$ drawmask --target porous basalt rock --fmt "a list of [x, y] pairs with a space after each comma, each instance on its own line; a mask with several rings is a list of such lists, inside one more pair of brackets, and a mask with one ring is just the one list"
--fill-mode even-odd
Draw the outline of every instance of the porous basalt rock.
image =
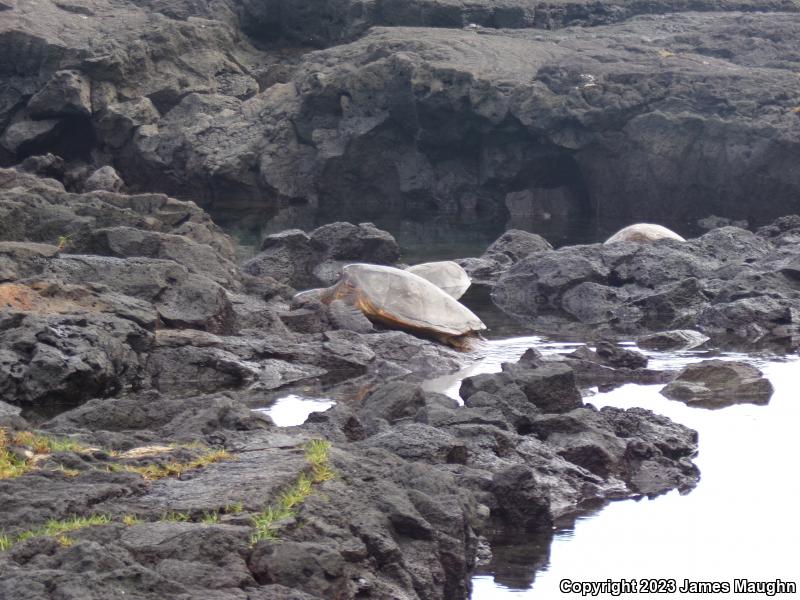
[[335, 222], [323, 226], [307, 234], [301, 230], [289, 230], [267, 236], [262, 242], [261, 252], [243, 265], [243, 271], [254, 276], [267, 276], [298, 289], [304, 289], [330, 286], [338, 280], [343, 266], [350, 262], [361, 262], [384, 265], [395, 265], [400, 259], [400, 248], [392, 235], [377, 228], [371, 223], [356, 224], [341, 222]]
[[114, 168], [110, 166], [105, 166], [96, 170], [88, 177], [84, 183], [84, 191], [90, 192], [100, 190], [102, 191], [117, 192], [121, 191], [124, 186], [124, 182]]
[[[796, 100], [780, 92], [791, 88], [796, 2], [652, 2], [639, 8], [664, 15], [632, 17], [639, 7], [627, 2], [484, 5], [357, 1], [297, 2], [246, 0], [240, 23], [233, 1], [182, 3], [179, 11], [160, 3], [115, 4], [108, 0], [86, 0], [77, 11], [50, 1], [21, 0], [5, 13], [0, 42], [15, 69], [0, 74], [7, 81], [0, 104], [1, 165], [48, 152], [96, 166], [95, 157], [108, 153], [129, 187], [194, 198], [228, 219], [247, 214], [261, 222], [283, 212], [306, 223], [399, 217], [417, 220], [433, 215], [496, 232], [505, 225], [554, 231], [554, 239], [564, 239], [576, 222], [606, 219], [693, 222], [712, 213], [757, 224], [796, 210], [798, 183], [790, 167], [797, 148]], [[53, 86], [53, 77], [79, 80], [92, 88], [90, 108], [40, 120], [31, 116], [27, 103]], [[314, 53], [253, 49], [239, 27], [276, 39], [308, 37], [349, 41], [383, 22], [353, 43]], [[572, 23], [592, 26], [563, 32], [504, 28], [557, 27]], [[771, 31], [768, 41], [753, 49], [751, 31]], [[726, 156], [701, 169], [705, 156]], [[755, 206], [748, 200], [755, 194], [770, 199]], [[733, 9], [759, 12], [753, 15], [726, 12]], [[727, 98], [724, 111], [714, 98]], [[470, 23], [488, 27], [460, 29]]]
[[552, 246], [549, 242], [539, 235], [524, 231], [512, 229], [504, 233], [488, 247], [481, 257], [460, 259], [458, 263], [467, 271], [474, 284], [491, 287], [496, 283], [500, 276], [517, 263], [531, 254], [552, 250]]
[[661, 393], [668, 398], [681, 401], [690, 405], [715, 408], [746, 402], [757, 404], [767, 404], [773, 393], [773, 386], [757, 367], [737, 361], [705, 360], [687, 366], [678, 373], [674, 380], [662, 389]]
[[[637, 333], [675, 328], [695, 329], [707, 335], [732, 337], [748, 341], [797, 339], [800, 292], [793, 269], [796, 246], [772, 242], [767, 234], [759, 235], [733, 227], [722, 227], [686, 242], [664, 240], [645, 245], [627, 243], [574, 246], [532, 255], [516, 265], [500, 278], [491, 295], [499, 307], [526, 323], [548, 330], [565, 329]], [[764, 231], [779, 230], [777, 225]]]

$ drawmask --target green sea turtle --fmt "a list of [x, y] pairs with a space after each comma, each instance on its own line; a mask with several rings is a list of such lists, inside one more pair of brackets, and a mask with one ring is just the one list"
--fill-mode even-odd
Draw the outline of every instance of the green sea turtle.
[[411, 272], [391, 267], [367, 264], [351, 264], [343, 267], [341, 277], [335, 285], [321, 291], [320, 300], [325, 303], [341, 300], [357, 308], [372, 321], [379, 322], [394, 328], [403, 329], [431, 337], [449, 345], [459, 348], [469, 348], [469, 340], [486, 328], [483, 322], [470, 310], [431, 282]]
[[665, 227], [656, 224], [638, 223], [629, 226], [622, 229], [606, 240], [605, 244], [609, 244], [619, 242], [626, 242], [647, 243], [663, 239], [671, 239], [683, 242], [686, 241], [683, 237]]
[[415, 265], [406, 269], [406, 271], [422, 277], [440, 288], [455, 299], [459, 299], [467, 290], [471, 286], [471, 281], [466, 271], [458, 264], [452, 261], [438, 261]]

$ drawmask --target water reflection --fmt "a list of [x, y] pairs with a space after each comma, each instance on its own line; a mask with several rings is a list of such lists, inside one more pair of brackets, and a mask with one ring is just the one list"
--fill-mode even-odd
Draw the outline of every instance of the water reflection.
[[292, 394], [277, 399], [270, 407], [253, 409], [256, 412], [260, 412], [269, 416], [275, 424], [280, 427], [285, 427], [299, 425], [303, 424], [312, 412], [322, 412], [332, 407], [336, 403], [328, 399], [320, 399], [304, 397]]
[[[578, 518], [573, 526], [556, 531], [547, 557], [534, 539], [532, 549], [518, 543], [497, 544], [498, 557], [475, 577], [472, 600], [501, 600], [505, 598], [546, 598], [565, 597], [557, 588], [563, 578], [583, 581], [646, 577], [684, 579], [733, 582], [733, 578], [797, 580], [795, 542], [800, 536], [800, 524], [795, 503], [800, 489], [800, 475], [793, 464], [800, 448], [795, 432], [800, 410], [793, 387], [800, 382], [800, 359], [722, 354], [721, 359], [744, 360], [761, 368], [776, 388], [770, 406], [738, 405], [715, 411], [687, 406], [660, 396], [661, 385], [645, 386], [631, 384], [592, 397], [593, 405], [626, 408], [641, 406], [700, 431], [700, 454], [695, 461], [704, 475], [697, 488], [686, 497], [675, 491], [657, 498], [612, 503], [600, 511]], [[653, 368], [676, 368], [707, 358], [709, 353], [688, 351], [679, 353], [650, 353]], [[678, 593], [667, 596], [675, 599], [687, 595]]]
[[[568, 219], [550, 218], [520, 218], [502, 212], [484, 219], [476, 218], [468, 222], [454, 223], [451, 215], [422, 215], [417, 219], [388, 216], [369, 219], [378, 227], [391, 233], [401, 246], [404, 262], [411, 263], [481, 256], [486, 248], [508, 229], [522, 229], [542, 236], [556, 248], [568, 245], [602, 242], [618, 230], [633, 222], [614, 218], [598, 218], [593, 215], [571, 214]], [[350, 215], [342, 214], [340, 205], [334, 218], [327, 218], [311, 206], [290, 206], [271, 216], [266, 213], [262, 203], [232, 211], [229, 204], [222, 207], [206, 206], [212, 217], [239, 245], [241, 259], [257, 252], [263, 238], [267, 235], [290, 229], [298, 228], [309, 231], [334, 220], [344, 220], [356, 223], [366, 220], [363, 214]], [[684, 221], [663, 221], [659, 223], [688, 237], [704, 232], [695, 223]]]
[[540, 336], [522, 336], [513, 338], [484, 341], [479, 351], [481, 357], [469, 366], [454, 373], [448, 374], [423, 382], [422, 386], [426, 391], [439, 392], [451, 397], [462, 403], [458, 392], [463, 378], [485, 373], [500, 372], [502, 363], [507, 362], [516, 362], [527, 349], [534, 347], [545, 354], [569, 352], [581, 345], [580, 343], [564, 342], [551, 342]]

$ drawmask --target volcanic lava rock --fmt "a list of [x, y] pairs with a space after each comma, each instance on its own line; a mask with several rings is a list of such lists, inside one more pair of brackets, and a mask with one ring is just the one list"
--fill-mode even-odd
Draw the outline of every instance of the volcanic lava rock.
[[489, 246], [484, 254], [485, 257], [490, 257], [496, 255], [504, 255], [511, 259], [512, 265], [534, 253], [552, 250], [552, 245], [539, 235], [524, 231], [516, 230], [511, 229], [507, 231], [496, 240]]
[[712, 408], [717, 408], [739, 403], [747, 402], [757, 404], [767, 404], [773, 393], [773, 386], [760, 370], [748, 364], [736, 361], [706, 360], [689, 365], [682, 370], [673, 381], [660, 392], [669, 399], [682, 401], [687, 404]]
[[119, 192], [124, 186], [124, 182], [114, 168], [110, 166], [105, 166], [98, 169], [91, 174], [84, 183], [84, 190], [88, 192], [93, 191], [100, 190], [112, 192]]
[[791, 273], [796, 246], [772, 244], [767, 237], [732, 227], [723, 227], [687, 242], [666, 240], [643, 246], [629, 243], [575, 246], [530, 256], [513, 267], [500, 279], [492, 294], [493, 300], [505, 311], [525, 322], [551, 331], [572, 327], [575, 331], [588, 330], [639, 332], [677, 328], [697, 329], [705, 334], [730, 335], [749, 340], [790, 338], [797, 335], [800, 288]]
[[[686, 4], [663, 0], [640, 7], [627, 2], [571, 3], [534, 7], [526, 0], [501, 4], [413, 1], [390, 2], [246, 0], [240, 6], [230, 1], [115, 3], [110, 0], [85, 0], [79, 4], [21, 0], [3, 12], [0, 47], [14, 69], [0, 73], [4, 83], [0, 106], [3, 165], [48, 152], [95, 167], [95, 157], [109, 152], [129, 188], [192, 197], [222, 215], [259, 215], [259, 223], [285, 210], [310, 222], [439, 216], [465, 224], [490, 224], [495, 231], [515, 215], [526, 215], [525, 228], [554, 226], [559, 240], [580, 220], [611, 218], [620, 220], [693, 221], [712, 213], [759, 223], [796, 210], [798, 184], [792, 168], [797, 147], [796, 101], [780, 92], [791, 88], [797, 66], [792, 53], [797, 2], [789, 0], [765, 4], [744, 0]], [[354, 40], [371, 26], [384, 24], [351, 43], [315, 53], [255, 50], [241, 33], [241, 26], [271, 44], [280, 39], [315, 44]], [[48, 99], [54, 119], [35, 120], [27, 106], [53, 94], [68, 98], [59, 109]], [[555, 29], [567, 23], [592, 26], [568, 31], [512, 30], [507, 27]], [[766, 45], [751, 47], [752, 31], [770, 31]], [[755, 194], [770, 200], [755, 207], [750, 200]], [[644, 9], [661, 15], [632, 16]], [[744, 14], [725, 12], [732, 9], [763, 12]], [[686, 9], [722, 12], [675, 13]], [[708, 156], [721, 158], [701, 167]]]
[[357, 225], [344, 222], [336, 222], [325, 225], [311, 232], [310, 236], [312, 241], [320, 247], [323, 257], [327, 260], [360, 260], [374, 264], [393, 265], [399, 260], [400, 256], [399, 246], [392, 235], [377, 228], [372, 223], [364, 223]]
[[521, 28], [556, 29], [573, 25], [594, 26], [622, 21], [643, 13], [667, 13], [684, 10], [703, 11], [713, 10], [746, 11], [774, 10], [779, 11], [798, 11], [798, 5], [791, 0], [786, 0], [765, 4], [747, 0], [703, 0], [689, 5], [668, 0], [640, 5], [617, 0], [605, 0], [588, 4], [581, 1], [538, 4], [525, 0], [507, 0], [501, 3], [454, 0], [443, 4], [434, 0], [385, 0], [379, 3], [356, 0], [289, 1], [285, 0], [242, 0], [244, 13], [243, 26], [253, 37], [271, 39], [277, 36], [294, 42], [316, 46], [329, 45], [351, 40], [361, 35], [372, 26], [409, 26], [465, 29], [475, 32], [487, 28]]
[[92, 113], [91, 100], [91, 88], [90, 81], [79, 73], [74, 71], [57, 71], [40, 91], [31, 98], [27, 107], [33, 117], [37, 119], [68, 116], [73, 115], [88, 116]]
[[[63, 298], [51, 297], [32, 307], [5, 308], [0, 316], [2, 349], [0, 353], [0, 394], [14, 403], [45, 408], [77, 404], [92, 397], [115, 395], [127, 387], [138, 385], [146, 355], [153, 341], [152, 332], [132, 319], [103, 311], [124, 312], [127, 307], [113, 306], [113, 298], [106, 294], [94, 295], [89, 291], [72, 288]], [[69, 297], [70, 292], [82, 294], [88, 302], [85, 306]], [[136, 316], [147, 315], [147, 308], [141, 305], [134, 308]], [[0, 296], [7, 300], [9, 283], [0, 287]], [[95, 301], [106, 306], [95, 313], [86, 314], [86, 309], [96, 312]], [[154, 318], [150, 314], [150, 328], [154, 327]], [[63, 312], [59, 315], [57, 304]]]
[[78, 248], [83, 252], [105, 256], [124, 258], [140, 257], [171, 260], [187, 268], [191, 273], [206, 277], [230, 289], [237, 289], [239, 285], [239, 274], [236, 265], [208, 244], [198, 243], [185, 236], [144, 230], [132, 227], [110, 227], [94, 230], [89, 237], [72, 243], [73, 248]]
[[660, 351], [680, 349], [690, 349], [701, 345], [709, 340], [708, 336], [696, 331], [690, 330], [674, 330], [655, 333], [642, 336], [637, 339], [637, 345], [644, 349]]
[[[565, 228], [582, 219], [649, 220], [668, 223], [676, 219], [695, 220], [713, 212], [751, 220], [753, 173], [762, 168], [758, 193], [771, 199], [758, 208], [757, 223], [795, 211], [800, 183], [791, 176], [790, 156], [797, 152], [797, 120], [792, 99], [781, 100], [773, 113], [751, 108], [780, 96], [781, 89], [790, 89], [794, 67], [790, 58], [776, 66], [772, 56], [791, 56], [795, 15], [760, 14], [746, 15], [692, 13], [664, 17], [642, 16], [621, 24], [554, 32], [393, 28], [373, 29], [359, 41], [308, 55], [289, 83], [274, 86], [248, 102], [259, 105], [260, 146], [232, 135], [221, 153], [261, 157], [246, 164], [270, 196], [325, 221], [444, 215], [465, 223], [505, 223], [510, 207], [524, 200], [543, 228], [551, 212], [533, 210], [546, 190], [566, 188], [559, 202]], [[706, 148], [756, 148], [756, 155], [747, 159], [738, 151], [727, 160], [700, 169], [699, 144]], [[194, 167], [211, 162], [200, 135], [191, 128], [181, 131], [180, 144], [191, 152]], [[242, 128], [253, 113], [235, 104], [214, 122], [220, 127]], [[769, 50], [750, 51], [747, 39], [752, 29], [774, 31]], [[732, 109], [721, 118], [718, 107], [702, 90], [710, 84], [716, 97], [727, 98]], [[169, 146], [176, 134], [162, 127], [148, 143]], [[244, 180], [244, 164], [236, 167], [236, 180]], [[144, 162], [160, 168], [149, 152]], [[375, 48], [392, 48], [389, 53], [375, 53]], [[665, 69], [680, 77], [664, 78]]]
[[144, 230], [183, 235], [195, 242], [209, 245], [224, 258], [231, 260], [234, 256], [232, 241], [211, 221], [210, 216], [191, 202], [184, 202], [159, 194], [143, 194], [129, 195], [107, 192], [84, 194], [68, 193], [60, 182], [12, 169], [0, 169], [0, 239], [11, 241], [27, 241], [60, 244], [69, 249], [95, 251], [83, 244], [92, 237], [95, 231], [102, 228], [126, 226]]
[[394, 265], [400, 259], [400, 249], [393, 236], [370, 223], [354, 224], [342, 222], [335, 222], [323, 226], [307, 234], [301, 230], [289, 230], [267, 236], [262, 243], [262, 252], [245, 263], [242, 268], [246, 273], [256, 276], [267, 276], [298, 289], [329, 286], [337, 281], [342, 267], [349, 262], [361, 262], [376, 264]]
[[533, 253], [552, 250], [550, 243], [539, 235], [524, 231], [512, 229], [507, 231], [491, 244], [481, 257], [461, 259], [457, 261], [468, 273], [475, 284], [490, 286], [494, 285], [501, 275], [513, 265]]
[[224, 289], [206, 277], [189, 273], [186, 268], [172, 261], [142, 258], [123, 259], [93, 256], [66, 255], [49, 261], [41, 276], [59, 279], [69, 283], [88, 284], [101, 284], [121, 293], [153, 303], [162, 321], [172, 327], [192, 327], [218, 333], [226, 333], [233, 329], [233, 313], [230, 301]]

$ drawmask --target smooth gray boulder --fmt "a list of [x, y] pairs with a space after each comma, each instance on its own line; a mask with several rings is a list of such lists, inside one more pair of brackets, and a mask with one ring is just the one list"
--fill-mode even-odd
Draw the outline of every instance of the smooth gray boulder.
[[84, 183], [84, 191], [89, 192], [99, 190], [113, 192], [120, 192], [124, 186], [124, 182], [114, 168], [108, 165], [98, 169], [91, 174]]

